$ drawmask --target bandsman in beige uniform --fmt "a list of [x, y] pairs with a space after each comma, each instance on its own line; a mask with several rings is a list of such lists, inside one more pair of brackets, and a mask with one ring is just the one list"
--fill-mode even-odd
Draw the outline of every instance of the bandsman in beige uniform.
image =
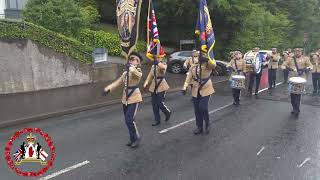
[[279, 67], [279, 63], [280, 59], [281, 58], [279, 53], [277, 53], [277, 48], [272, 48], [272, 53], [267, 55], [268, 73], [269, 89], [275, 88], [276, 86], [276, 79], [277, 71]]
[[[293, 59], [294, 55], [294, 53], [293, 53], [291, 48], [290, 47], [287, 51], [283, 52], [283, 63], [289, 63], [286, 61], [291, 61]], [[290, 73], [289, 69], [285, 68], [283, 69], [284, 83], [288, 83], [289, 71]]]
[[[140, 91], [138, 87], [142, 76], [142, 72], [140, 67], [142, 58], [139, 54], [135, 53], [131, 53], [129, 57], [129, 62], [126, 66], [126, 71], [122, 74], [120, 78], [119, 78], [111, 84], [105, 87], [104, 92], [104, 96], [111, 92], [115, 91], [115, 89], [124, 84], [123, 94], [122, 98], [123, 110], [127, 127], [129, 131], [130, 141], [126, 145], [133, 148], [138, 147], [140, 138], [135, 121], [135, 117], [138, 107], [139, 103], [142, 102], [142, 96]], [[129, 76], [126, 75], [129, 70]]]
[[313, 89], [314, 87], [313, 95], [317, 95], [316, 94], [320, 95], [320, 54], [318, 53], [312, 53], [311, 56], [311, 62], [313, 66], [312, 73]]
[[192, 57], [187, 58], [186, 61], [185, 61], [183, 66], [185, 70], [187, 70], [191, 67], [198, 63], [199, 53], [199, 51], [195, 50], [193, 50], [192, 53]]
[[[296, 48], [295, 50], [295, 54], [292, 60], [287, 62], [283, 63], [282, 68], [283, 69], [287, 68], [288, 69], [291, 71], [290, 74], [291, 77], [303, 77], [306, 79], [307, 76], [312, 69], [313, 66], [312, 65], [309, 58], [304, 56], [303, 55], [303, 49], [301, 48]], [[293, 110], [291, 113], [297, 116], [299, 115], [300, 111], [301, 94], [294, 94], [292, 93], [290, 94], [291, 98], [291, 102], [293, 109]]]
[[155, 118], [155, 123], [152, 124], [152, 126], [158, 126], [160, 123], [160, 109], [165, 115], [165, 121], [169, 120], [171, 115], [171, 111], [168, 108], [164, 103], [166, 92], [169, 88], [169, 86], [165, 78], [165, 76], [167, 68], [167, 64], [160, 58], [158, 59], [154, 60], [154, 64], [151, 69], [144, 84], [144, 86], [145, 90], [150, 84], [149, 90], [151, 94], [152, 100], [153, 113]]
[[[246, 68], [246, 63], [244, 59], [242, 57], [242, 53], [239, 51], [234, 51], [233, 53], [233, 57], [229, 63], [228, 62], [227, 67], [229, 71], [230, 73], [231, 71], [230, 81], [232, 77], [234, 75], [245, 75], [244, 72]], [[238, 89], [232, 88], [232, 92], [234, 100], [234, 105], [240, 105], [240, 97], [241, 89]]]
[[208, 106], [209, 100], [211, 95], [215, 92], [213, 86], [211, 79], [211, 74], [212, 70], [216, 67], [216, 62], [207, 58], [206, 54], [203, 53], [201, 57], [199, 57], [199, 63], [196, 65], [191, 67], [188, 72], [189, 72], [186, 78], [184, 85], [182, 89], [182, 92], [185, 96], [187, 88], [192, 80], [194, 81], [192, 90], [192, 94], [195, 114], [196, 118], [196, 124], [197, 128], [194, 130], [194, 134], [197, 135], [203, 133], [203, 120], [205, 123], [205, 133], [209, 133], [209, 115]]

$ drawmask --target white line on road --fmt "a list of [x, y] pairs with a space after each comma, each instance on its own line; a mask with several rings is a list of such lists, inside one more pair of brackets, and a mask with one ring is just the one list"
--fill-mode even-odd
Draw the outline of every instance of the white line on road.
[[309, 161], [312, 159], [309, 157], [307, 158], [299, 165], [296, 166], [299, 168], [300, 168]]
[[[162, 134], [174, 129], [178, 127], [182, 126], [191, 122], [195, 120], [195, 118], [192, 118], [188, 120], [178, 124], [169, 128], [159, 131], [160, 134]], [[211, 114], [212, 114], [216, 112], [226, 108], [232, 105], [234, 103], [230, 103], [226, 105], [219, 108], [213, 110], [208, 113]]]
[[[269, 89], [267, 88], [265, 88], [260, 90], [257, 92], [259, 93], [263, 92]], [[275, 85], [278, 86], [284, 83], [282, 82], [278, 83]], [[254, 93], [253, 94], [254, 96]]]
[[86, 161], [79, 163], [67, 168], [61, 170], [50, 175], [40, 178], [39, 180], [47, 180], [55, 177], [62, 174], [75, 169], [85, 165], [89, 163], [90, 163], [90, 162], [86, 160]]
[[[179, 127], [187, 124], [195, 120], [195, 118], [192, 118], [188, 120], [173, 126], [162, 130], [157, 133], [161, 133], [159, 134], [167, 133], [169, 131]], [[234, 103], [230, 103], [214, 110], [210, 111], [209, 114], [211, 114], [217, 112], [226, 108], [232, 105]], [[268, 88], [264, 88], [266, 89], [263, 89], [257, 92], [260, 93], [264, 91], [268, 90]], [[277, 86], [282, 84], [282, 82], [278, 83], [275, 85]]]
[[257, 156], [259, 156], [265, 148], [264, 146], [257, 152]]

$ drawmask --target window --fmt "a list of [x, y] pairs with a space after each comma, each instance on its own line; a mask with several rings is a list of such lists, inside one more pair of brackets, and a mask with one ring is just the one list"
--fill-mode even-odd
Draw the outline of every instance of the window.
[[180, 56], [187, 57], [191, 57], [192, 56], [192, 52], [190, 51], [191, 52], [188, 51], [184, 51], [186, 52], [182, 52], [178, 55]]
[[27, 2], [27, 0], [6, 0], [6, 5], [7, 9], [17, 9], [22, 10], [25, 6]]

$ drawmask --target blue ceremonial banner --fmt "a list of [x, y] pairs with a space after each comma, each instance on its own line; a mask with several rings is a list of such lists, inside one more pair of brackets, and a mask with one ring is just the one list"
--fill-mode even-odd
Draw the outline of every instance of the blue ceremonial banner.
[[201, 51], [207, 53], [208, 57], [211, 62], [215, 63], [214, 54], [213, 50], [215, 43], [215, 36], [213, 30], [212, 23], [210, 17], [209, 11], [207, 5], [207, 1], [205, 0], [200, 0], [200, 3], [198, 16], [195, 33], [198, 35], [199, 35], [201, 46]]

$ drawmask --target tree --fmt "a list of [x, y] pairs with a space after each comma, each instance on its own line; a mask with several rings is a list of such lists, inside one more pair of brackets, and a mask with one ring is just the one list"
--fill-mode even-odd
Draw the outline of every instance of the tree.
[[89, 26], [92, 22], [94, 18], [90, 17], [88, 13], [87, 14], [87, 9], [83, 9], [73, 0], [29, 0], [23, 13], [25, 20], [29, 21], [42, 26], [51, 30], [67, 35], [73, 36], [77, 36], [80, 30]]

